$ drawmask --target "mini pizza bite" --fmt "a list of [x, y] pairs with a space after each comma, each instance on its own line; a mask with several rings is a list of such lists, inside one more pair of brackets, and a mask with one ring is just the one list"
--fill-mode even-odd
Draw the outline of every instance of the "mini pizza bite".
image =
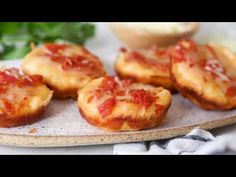
[[29, 76], [21, 74], [19, 70], [15, 68], [11, 68], [9, 69], [1, 69], [0, 72], [0, 127], [11, 127], [23, 125], [32, 123], [40, 119], [42, 114], [49, 103], [52, 97], [53, 93], [43, 82], [42, 76], [36, 75]]
[[149, 85], [134, 83], [130, 80], [120, 80], [116, 77], [107, 76], [105, 77], [99, 78], [92, 81], [79, 91], [78, 96], [78, 106], [82, 117], [86, 120], [91, 124], [104, 129], [111, 131], [130, 131], [137, 130], [146, 129], [158, 126], [165, 117], [168, 110], [171, 104], [171, 95], [169, 91], [161, 87], [156, 87]]
[[219, 45], [212, 44], [200, 45], [190, 40], [183, 40], [178, 43], [171, 51], [171, 79], [175, 86], [182, 95], [190, 99], [194, 103], [205, 109], [224, 110], [230, 109], [236, 107], [236, 55], [231, 51], [229, 49]]
[[90, 81], [96, 78], [107, 75], [102, 64], [97, 57], [84, 48], [76, 45], [68, 44], [46, 44], [41, 47], [33, 50], [26, 56], [21, 67], [24, 73], [31, 75], [37, 74], [42, 75], [48, 87], [54, 90], [54, 96], [57, 98], [66, 98], [70, 97], [73, 98], [77, 98], [77, 90], [83, 87]]
[[153, 48], [145, 49], [141, 49], [129, 51], [127, 49], [123, 48], [122, 48], [115, 65], [115, 69], [120, 78], [124, 78], [122, 79], [129, 78], [133, 79], [136, 81], [142, 83], [150, 84], [156, 86], [160, 86], [170, 90], [170, 91], [174, 91], [175, 90], [172, 83], [170, 79], [170, 75], [169, 71], [170, 65], [170, 58], [169, 54], [170, 48], [161, 48], [151, 47]]

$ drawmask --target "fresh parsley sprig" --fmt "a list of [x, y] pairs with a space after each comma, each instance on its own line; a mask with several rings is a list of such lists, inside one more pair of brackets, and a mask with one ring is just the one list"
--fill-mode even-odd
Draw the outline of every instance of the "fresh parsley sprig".
[[4, 22], [0, 24], [0, 60], [2, 59], [6, 60], [20, 58], [24, 57], [26, 53], [30, 51], [30, 43], [33, 43], [37, 45], [48, 42], [56, 42], [61, 41], [79, 44], [79, 45], [83, 45], [86, 41], [94, 36], [95, 32], [95, 27], [92, 23], [78, 22], [33, 22], [35, 23], [29, 22]]

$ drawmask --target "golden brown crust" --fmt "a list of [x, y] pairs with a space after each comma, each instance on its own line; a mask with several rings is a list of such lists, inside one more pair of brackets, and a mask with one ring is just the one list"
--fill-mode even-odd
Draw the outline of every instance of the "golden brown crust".
[[[216, 46], [212, 45], [197, 45], [190, 41], [190, 44], [196, 45], [196, 48], [190, 52], [194, 52], [196, 54], [191, 57], [190, 53], [188, 53], [188, 57], [185, 58], [176, 54], [177, 50], [173, 50], [170, 68], [171, 68], [170, 73], [171, 79], [176, 88], [183, 96], [187, 98], [200, 107], [207, 110], [226, 110], [231, 109], [236, 107], [236, 104], [234, 96], [227, 96], [227, 89], [234, 85], [234, 78], [233, 74], [229, 77], [230, 74], [229, 71], [232, 71], [235, 65], [234, 60], [228, 56], [233, 56], [231, 52], [223, 47]], [[184, 43], [188, 45], [189, 41], [183, 41], [178, 44], [182, 44]], [[181, 51], [182, 54], [189, 52], [188, 48], [186, 51]], [[213, 66], [207, 64], [215, 62]], [[176, 49], [180, 50], [179, 45]], [[223, 52], [224, 56], [219, 54]], [[226, 63], [228, 64], [226, 68]], [[231, 81], [227, 79], [230, 78]], [[230, 68], [228, 68], [230, 64]], [[198, 53], [195, 52], [198, 51]]]
[[[70, 88], [72, 89], [58, 87], [55, 85], [53, 85], [48, 82], [48, 84], [45, 80], [45, 84], [47, 84], [48, 88], [52, 90], [53, 90], [53, 98], [56, 99], [77, 99], [78, 94], [77, 93], [78, 89], [76, 88]], [[31, 75], [25, 70], [23, 72], [27, 75]]]
[[218, 104], [215, 102], [208, 100], [208, 98], [200, 94], [193, 89], [191, 88], [185, 87], [180, 84], [177, 83], [175, 78], [173, 74], [172, 75], [172, 82], [174, 83], [175, 87], [179, 92], [182, 95], [187, 98], [200, 107], [207, 110], [215, 110], [213, 109], [221, 110], [225, 110], [230, 109], [233, 107], [229, 105], [222, 105]]
[[[106, 75], [106, 72], [98, 58], [85, 49], [79, 46], [75, 45], [67, 45], [64, 49], [60, 50], [60, 54], [56, 53], [56, 54], [48, 52], [45, 46], [41, 47], [42, 48], [37, 48], [30, 52], [25, 58], [21, 66], [23, 72], [29, 75], [39, 74], [43, 76], [44, 80], [48, 87], [54, 90], [54, 98], [62, 99], [69, 98], [77, 98], [77, 90], [83, 87], [90, 81], [93, 79]], [[94, 69], [89, 70], [87, 66], [85, 66], [87, 61], [92, 62]], [[75, 66], [72, 61], [82, 67], [82, 69], [70, 68]], [[52, 59], [53, 57], [58, 58], [58, 60]], [[80, 60], [85, 61], [86, 62], [81, 62]]]
[[[158, 126], [163, 120], [165, 118], [169, 108], [168, 106], [168, 109], [161, 114], [157, 116], [150, 118], [150, 120], [135, 120], [134, 118], [130, 117], [115, 117], [111, 119], [108, 119], [104, 121], [99, 121], [100, 118], [98, 117], [88, 117], [85, 113], [80, 107], [79, 110], [79, 111], [83, 119], [84, 118], [90, 124], [100, 128], [106, 129], [107, 131], [128, 131], [143, 130], [153, 128]], [[122, 130], [122, 126], [125, 124], [126, 124], [126, 128], [123, 130]]]
[[1, 81], [0, 86], [1, 90], [0, 95], [0, 127], [11, 127], [29, 124], [35, 122], [40, 119], [42, 114], [48, 105], [53, 95], [53, 91], [52, 91], [43, 84], [43, 80], [41, 76], [33, 75], [35, 76], [30, 76], [22, 75], [18, 69], [14, 68], [4, 69], [0, 71], [0, 79]]
[[118, 76], [122, 79], [131, 79], [137, 82], [146, 84], [150, 84], [157, 87], [163, 87], [167, 89], [173, 93], [176, 93], [176, 89], [175, 89], [173, 84], [170, 80], [170, 78], [165, 77], [161, 77], [155, 76], [144, 78], [146, 77], [140, 77], [134, 74], [126, 74], [124, 73], [115, 66], [115, 69]]
[[[46, 91], [48, 92], [48, 96], [42, 100], [37, 102], [36, 108], [25, 107], [30, 105], [27, 105], [24, 107], [21, 108], [25, 111], [17, 112], [14, 115], [10, 114], [1, 114], [0, 117], [0, 127], [6, 127], [6, 128], [31, 124], [38, 121], [42, 118], [42, 115], [45, 111], [47, 107], [50, 102], [53, 95], [53, 92], [51, 91]], [[33, 103], [32, 102], [31, 103], [30, 101], [31, 107]], [[41, 94], [39, 93], [38, 93], [39, 95]], [[30, 100], [32, 99], [30, 98], [29, 98]], [[34, 103], [35, 104], [35, 101]]]
[[[148, 49], [147, 49], [128, 51], [126, 48], [126, 51], [121, 51], [115, 63], [115, 70], [118, 76], [123, 79], [132, 79], [137, 82], [146, 84], [150, 84], [154, 86], [158, 86], [163, 87], [169, 90], [173, 93], [177, 91], [176, 90], [173, 85], [170, 78], [169, 69], [170, 57], [169, 59], [168, 52], [169, 48], [163, 49], [165, 48], [160, 48], [160, 49], [153, 47]], [[139, 55], [136, 57], [142, 56], [139, 58], [135, 59], [135, 55]], [[163, 54], [158, 55], [158, 51]]]
[[[92, 81], [85, 87], [78, 92], [78, 107], [82, 117], [89, 123], [98, 127], [103, 128], [110, 131], [131, 131], [152, 128], [158, 126], [165, 117], [168, 110], [171, 104], [171, 95], [169, 91], [159, 87], [154, 87], [149, 85], [139, 84], [134, 83], [130, 85], [126, 86], [121, 83], [127, 83], [122, 81], [117, 78], [107, 81], [108, 85], [108, 87], [102, 85], [107, 78], [108, 77], [103, 77]], [[119, 88], [115, 86], [116, 83], [119, 84]], [[113, 89], [107, 90], [110, 86]], [[131, 94], [135, 92], [135, 96]], [[105, 91], [101, 88], [106, 88]], [[101, 91], [98, 90], [102, 89]]]
[[47, 106], [48, 105], [43, 106], [36, 111], [29, 114], [8, 118], [10, 117], [4, 116], [0, 116], [0, 127], [8, 128], [13, 127], [26, 125], [31, 124], [38, 121], [42, 119], [42, 115], [45, 111]]

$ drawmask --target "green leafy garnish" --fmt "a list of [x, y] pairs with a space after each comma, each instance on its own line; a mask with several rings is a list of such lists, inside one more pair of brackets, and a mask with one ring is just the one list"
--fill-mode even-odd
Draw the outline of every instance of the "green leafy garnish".
[[3, 60], [21, 58], [25, 56], [30, 50], [30, 43], [34, 43], [36, 45], [49, 42], [56, 42], [60, 41], [78, 44], [80, 45], [84, 45], [86, 41], [94, 36], [95, 32], [95, 27], [93, 24], [82, 22], [72, 22], [68, 23], [64, 22], [37, 22], [33, 23], [27, 22], [2, 22], [0, 25], [0, 59], [5, 59]]

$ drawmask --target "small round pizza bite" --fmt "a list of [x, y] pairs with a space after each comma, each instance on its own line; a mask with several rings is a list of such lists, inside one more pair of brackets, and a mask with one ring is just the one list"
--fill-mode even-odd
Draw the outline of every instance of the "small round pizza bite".
[[102, 64], [97, 57], [84, 48], [76, 45], [68, 44], [53, 44], [49, 43], [51, 44], [46, 44], [39, 48], [33, 49], [25, 58], [21, 67], [24, 73], [31, 75], [37, 74], [42, 75], [48, 87], [54, 90], [54, 97], [63, 99], [64, 98], [77, 98], [77, 90], [85, 86], [91, 80], [107, 75]]
[[148, 49], [141, 49], [128, 51], [127, 49], [123, 48], [119, 51], [121, 51], [115, 64], [115, 69], [120, 78], [124, 78], [122, 79], [129, 78], [133, 79], [136, 81], [142, 83], [150, 84], [156, 86], [160, 86], [165, 88], [171, 91], [175, 90], [172, 83], [170, 79], [170, 75], [169, 71], [170, 65], [170, 58], [169, 54], [170, 48], [162, 48], [152, 47]]
[[182, 95], [190, 99], [194, 103], [205, 109], [216, 110], [225, 110], [230, 109], [236, 107], [236, 55], [231, 51], [229, 49], [219, 45], [211, 44], [197, 44], [190, 40], [183, 40], [178, 43], [171, 51], [171, 79], [175, 86]]
[[21, 74], [19, 70], [15, 68], [11, 68], [9, 69], [1, 69], [0, 72], [0, 127], [11, 127], [23, 125], [32, 123], [40, 119], [42, 114], [49, 103], [52, 97], [53, 93], [43, 82], [42, 76], [36, 75], [29, 76]]
[[158, 126], [165, 117], [168, 110], [171, 104], [171, 95], [169, 91], [161, 87], [156, 87], [149, 85], [134, 83], [130, 80], [120, 80], [116, 77], [107, 76], [96, 79], [92, 81], [79, 91], [78, 96], [78, 107], [80, 111], [82, 117], [88, 122], [93, 125], [110, 131], [131, 131], [152, 128]]

